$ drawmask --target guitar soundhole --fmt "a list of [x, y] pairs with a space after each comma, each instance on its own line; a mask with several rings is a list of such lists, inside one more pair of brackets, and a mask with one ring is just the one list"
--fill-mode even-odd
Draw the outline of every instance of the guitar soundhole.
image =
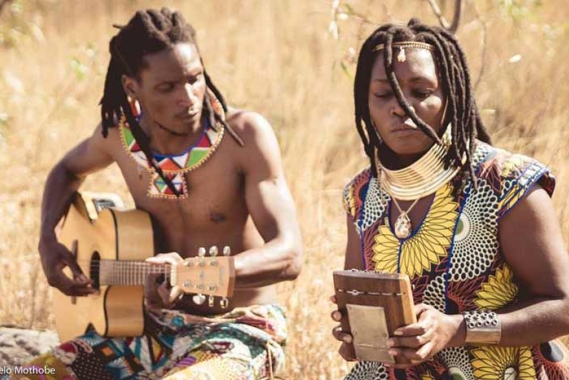
[[95, 251], [92, 256], [90, 264], [90, 274], [89, 278], [93, 281], [93, 287], [98, 289], [100, 286], [100, 266], [101, 264], [99, 252]]

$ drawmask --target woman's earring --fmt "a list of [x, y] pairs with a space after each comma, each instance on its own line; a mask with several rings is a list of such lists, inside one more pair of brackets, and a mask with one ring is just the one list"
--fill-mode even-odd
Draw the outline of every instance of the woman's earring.
[[373, 120], [374, 119], [371, 119], [371, 123], [374, 130], [379, 144], [383, 143], [382, 142], [382, 139]]
[[376, 171], [377, 175], [378, 185], [381, 186], [382, 172], [382, 167], [380, 163], [379, 154], [380, 154], [379, 149], [378, 147], [374, 147], [374, 158]]

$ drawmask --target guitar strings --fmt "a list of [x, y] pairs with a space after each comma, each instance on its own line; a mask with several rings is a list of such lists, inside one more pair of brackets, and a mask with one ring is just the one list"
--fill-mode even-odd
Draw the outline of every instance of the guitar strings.
[[[90, 264], [85, 267], [91, 269], [101, 269], [101, 266], [108, 264], [109, 270], [115, 269], [120, 270], [135, 270], [147, 271], [150, 269], [150, 274], [159, 273], [162, 271], [166, 274], [172, 270], [173, 265], [168, 263], [161, 264], [157, 263], [152, 263], [140, 261], [131, 261], [123, 260], [125, 261], [109, 260], [78, 260], [77, 263], [83, 263]], [[197, 271], [195, 267], [187, 267], [183, 265], [177, 265], [177, 273], [193, 272]], [[153, 271], [157, 269], [157, 273]], [[218, 268], [222, 266], [217, 266]]]
[[[121, 261], [109, 259], [103, 259], [101, 260], [77, 260], [78, 263], [83, 263], [88, 264], [89, 271], [98, 270], [96, 282], [100, 282], [103, 277], [106, 280], [99, 286], [126, 285], [141, 285], [146, 282], [148, 275], [155, 274], [159, 274], [164, 275], [164, 281], [169, 283], [174, 265], [167, 263], [152, 263], [136, 260], [123, 260]], [[192, 268], [181, 265], [176, 270], [177, 274], [195, 273], [197, 268]], [[107, 266], [107, 273], [103, 274], [103, 264], [112, 264]], [[213, 261], [209, 257], [207, 261]], [[224, 266], [218, 266], [215, 268], [221, 268]], [[206, 269], [202, 267], [201, 270]]]

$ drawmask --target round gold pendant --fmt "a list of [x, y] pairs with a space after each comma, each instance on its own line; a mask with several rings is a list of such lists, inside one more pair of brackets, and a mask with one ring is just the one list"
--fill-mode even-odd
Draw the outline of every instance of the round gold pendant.
[[411, 221], [406, 212], [402, 211], [395, 222], [394, 229], [395, 236], [400, 239], [406, 239], [411, 235], [412, 231], [412, 226]]

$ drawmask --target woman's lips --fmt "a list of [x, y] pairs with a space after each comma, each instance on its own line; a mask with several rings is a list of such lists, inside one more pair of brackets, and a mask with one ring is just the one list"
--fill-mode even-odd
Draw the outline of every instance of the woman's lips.
[[399, 124], [393, 128], [392, 132], [397, 133], [405, 133], [409, 134], [410, 133], [419, 131], [419, 129], [412, 119], [408, 118], [403, 123]]

